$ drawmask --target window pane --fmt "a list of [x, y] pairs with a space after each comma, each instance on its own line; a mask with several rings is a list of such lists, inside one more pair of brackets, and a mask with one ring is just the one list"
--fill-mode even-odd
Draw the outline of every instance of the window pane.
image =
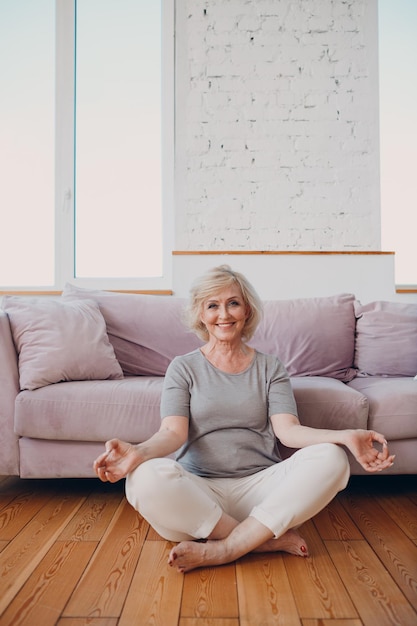
[[380, 73], [381, 196], [382, 245], [384, 249], [395, 250], [395, 266], [396, 282], [400, 284], [417, 284], [417, 264], [415, 218], [417, 203], [417, 195], [415, 183], [415, 165], [417, 161], [417, 82], [415, 74], [415, 60], [417, 56], [417, 3], [413, 0], [379, 0], [379, 49]]
[[77, 0], [76, 36], [76, 179], [75, 190], [76, 212], [76, 277], [117, 277], [158, 276], [162, 274], [161, 171], [161, 5], [157, 0]]
[[0, 284], [5, 287], [16, 286], [54, 285], [54, 169], [55, 33], [55, 0], [0, 0], [0, 169], [1, 173], [0, 202], [2, 237], [0, 248]]

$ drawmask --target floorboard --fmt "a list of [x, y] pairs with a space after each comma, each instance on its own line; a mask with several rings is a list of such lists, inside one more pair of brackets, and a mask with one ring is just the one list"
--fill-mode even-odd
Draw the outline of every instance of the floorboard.
[[354, 498], [344, 493], [342, 498], [353, 518], [362, 532], [369, 545], [385, 566], [411, 604], [417, 609], [417, 561], [414, 544], [397, 524], [394, 524], [392, 519], [375, 499], [359, 495]]
[[331, 557], [337, 568], [340, 576], [356, 607], [364, 626], [385, 626], [402, 625], [413, 626], [416, 622], [416, 614], [401, 591], [394, 583], [386, 569], [381, 567], [380, 561], [369, 545], [364, 541], [349, 541], [345, 542], [327, 542], [326, 544]]
[[148, 528], [148, 524], [136, 513], [126, 500], [122, 500], [112, 519], [89, 564], [78, 583], [64, 611], [64, 616], [79, 616], [116, 617], [120, 615], [136, 569], [143, 547]]
[[160, 624], [166, 626], [176, 626], [180, 617], [181, 599], [184, 580], [184, 576], [180, 575], [166, 564], [171, 547], [167, 542], [151, 541], [144, 546], [126, 601], [118, 626], [131, 626], [135, 624]]
[[236, 577], [235, 564], [231, 564], [215, 568], [204, 568], [197, 570], [191, 572], [184, 577], [184, 584], [181, 608], [181, 617], [198, 618], [237, 618], [239, 614], [238, 611], [238, 591], [236, 583]]
[[310, 557], [305, 559], [287, 554], [250, 554], [229, 565], [204, 568], [182, 575], [168, 566], [167, 560], [172, 544], [162, 539], [125, 501], [122, 482], [112, 486], [96, 480], [27, 480], [0, 477], [0, 626], [377, 626], [417, 626], [417, 482], [414, 476], [352, 477], [346, 490], [340, 494], [319, 514], [299, 529], [309, 544]]
[[292, 625], [297, 626], [301, 624], [296, 604], [284, 564], [283, 556], [279, 554], [270, 555], [260, 554], [243, 557], [236, 566], [239, 603], [239, 610], [240, 626], [253, 626], [253, 624]]
[[358, 614], [320, 535], [315, 528], [312, 522], [304, 525], [302, 531], [310, 550], [311, 556], [306, 559], [295, 559], [288, 555], [283, 556], [292, 591], [300, 617], [329, 618], [335, 618], [344, 619], [357, 617]]

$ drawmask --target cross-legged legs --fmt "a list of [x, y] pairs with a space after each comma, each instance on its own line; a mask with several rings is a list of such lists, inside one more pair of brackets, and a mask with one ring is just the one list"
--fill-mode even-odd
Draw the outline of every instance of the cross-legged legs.
[[[249, 477], [226, 479], [205, 479], [188, 473], [176, 463], [168, 459], [156, 459], [143, 464], [128, 476], [126, 484], [126, 494], [129, 501], [164, 538], [181, 542], [171, 550], [170, 563], [180, 571], [187, 571], [196, 567], [230, 562], [251, 551], [264, 551], [285, 550], [296, 554], [307, 555], [307, 547], [299, 535], [293, 529], [318, 513], [347, 483], [349, 476], [349, 466], [346, 455], [341, 448], [333, 444], [321, 444], [305, 448], [297, 452], [289, 459]], [[197, 543], [189, 540], [208, 538], [207, 543]]]

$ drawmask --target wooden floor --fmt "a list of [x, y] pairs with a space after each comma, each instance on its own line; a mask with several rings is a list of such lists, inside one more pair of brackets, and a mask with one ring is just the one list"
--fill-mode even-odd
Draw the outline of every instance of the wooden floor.
[[55, 480], [31, 481], [14, 478], [0, 479], [0, 626], [85, 626], [261, 626], [281, 624], [287, 626], [417, 626], [417, 477], [392, 476], [353, 477], [347, 488], [319, 515], [300, 529], [308, 542], [312, 556], [307, 559], [284, 554], [250, 555], [231, 565], [198, 570], [181, 576], [166, 565], [170, 544], [155, 534], [124, 500], [123, 484], [105, 485], [96, 480]]

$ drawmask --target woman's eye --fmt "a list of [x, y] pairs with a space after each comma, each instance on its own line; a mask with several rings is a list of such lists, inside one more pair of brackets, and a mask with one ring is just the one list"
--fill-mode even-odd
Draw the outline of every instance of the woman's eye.
[[217, 305], [213, 303], [212, 303], [208, 305], [208, 309], [212, 309], [216, 307]]
[[238, 306], [241, 304], [237, 301], [231, 301], [230, 304], [230, 306]]

